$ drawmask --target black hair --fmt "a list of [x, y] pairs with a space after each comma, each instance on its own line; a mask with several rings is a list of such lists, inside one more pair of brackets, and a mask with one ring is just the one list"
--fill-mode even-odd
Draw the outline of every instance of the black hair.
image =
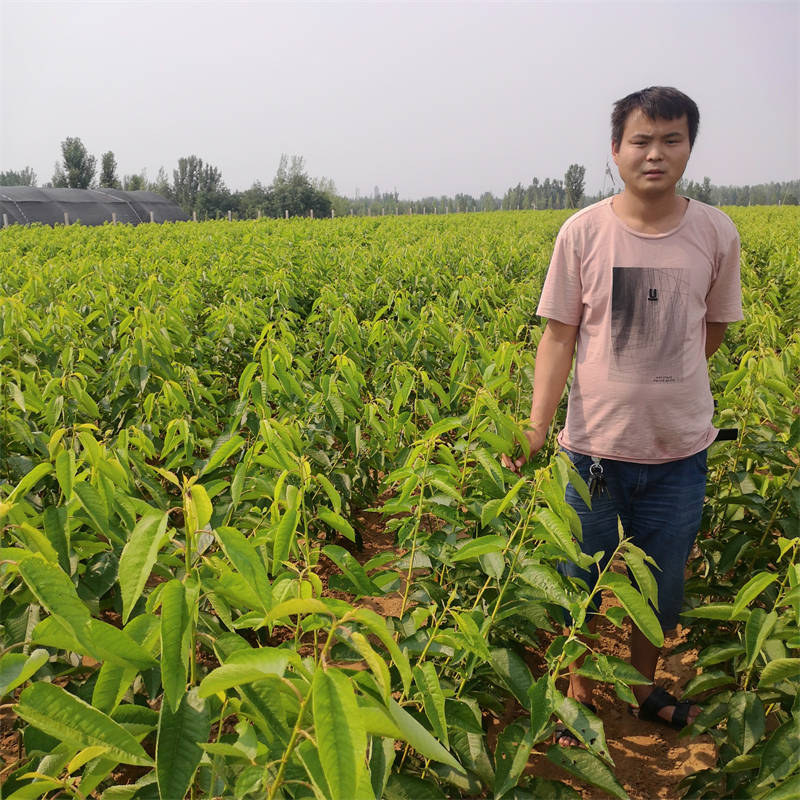
[[625, 123], [630, 113], [638, 109], [649, 118], [654, 120], [659, 118], [670, 120], [679, 118], [686, 114], [688, 124], [690, 147], [693, 146], [699, 125], [699, 110], [695, 102], [685, 94], [672, 87], [653, 86], [633, 93], [617, 101], [614, 105], [611, 117], [612, 135], [612, 144], [618, 148], [622, 140]]

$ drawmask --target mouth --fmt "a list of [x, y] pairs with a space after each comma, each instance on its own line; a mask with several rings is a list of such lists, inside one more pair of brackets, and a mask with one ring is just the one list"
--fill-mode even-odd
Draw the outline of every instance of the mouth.
[[659, 177], [665, 174], [664, 171], [660, 170], [649, 170], [644, 172], [644, 175], [650, 177]]

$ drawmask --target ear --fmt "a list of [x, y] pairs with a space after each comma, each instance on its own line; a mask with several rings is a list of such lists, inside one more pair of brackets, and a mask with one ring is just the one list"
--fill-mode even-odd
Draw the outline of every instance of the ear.
[[611, 150], [612, 156], [614, 161], [617, 166], [619, 165], [618, 156], [619, 158], [619, 148], [612, 139], [611, 146]]

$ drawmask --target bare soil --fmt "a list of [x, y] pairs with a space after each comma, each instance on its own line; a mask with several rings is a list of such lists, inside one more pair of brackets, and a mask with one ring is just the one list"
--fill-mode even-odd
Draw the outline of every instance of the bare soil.
[[[674, 800], [682, 795], [677, 785], [686, 776], [714, 764], [716, 759], [715, 745], [709, 736], [690, 738], [680, 736], [678, 732], [657, 723], [641, 721], [634, 717], [609, 684], [598, 684], [594, 701], [604, 725], [606, 738], [615, 766], [615, 775], [633, 800]], [[670, 655], [684, 641], [685, 632], [679, 627], [675, 634], [667, 637], [655, 681], [679, 697], [682, 689], [695, 674], [694, 664], [697, 653], [692, 650]], [[553, 764], [545, 755], [548, 744], [537, 746], [532, 754], [526, 772], [540, 777], [564, 781], [580, 793], [585, 800], [600, 800], [610, 796], [596, 788], [582, 783]], [[364, 549], [349, 548], [362, 564], [380, 552], [394, 548], [393, 535], [384, 531], [379, 514], [364, 512], [356, 517], [363, 539]], [[630, 622], [621, 630], [605, 619], [598, 627], [598, 648], [601, 652], [628, 660]], [[401, 600], [396, 594], [380, 598], [366, 598], [360, 602], [383, 614], [398, 615]], [[503, 726], [525, 712], [513, 702], [502, 719], [494, 719], [488, 738], [490, 746]], [[531, 667], [542, 664], [541, 654], [530, 652], [528, 660]]]

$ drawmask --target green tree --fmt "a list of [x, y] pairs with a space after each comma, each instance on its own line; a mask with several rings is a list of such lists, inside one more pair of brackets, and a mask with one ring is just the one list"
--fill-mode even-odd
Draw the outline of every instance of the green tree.
[[147, 182], [145, 172], [143, 171], [137, 174], [125, 175], [123, 178], [122, 184], [125, 191], [132, 191], [145, 190], [147, 187]]
[[99, 186], [105, 188], [121, 188], [121, 184], [116, 174], [117, 164], [115, 157], [112, 151], [108, 151], [101, 156], [101, 172], [99, 182]]
[[34, 186], [36, 183], [36, 175], [31, 167], [27, 166], [20, 171], [10, 170], [0, 172], [0, 186]]
[[96, 171], [96, 159], [88, 153], [80, 138], [76, 137], [67, 137], [61, 144], [62, 162], [56, 164], [52, 182], [54, 187], [69, 188], [80, 188], [85, 189], [90, 187]]
[[282, 154], [276, 175], [270, 188], [272, 203], [272, 215], [282, 217], [287, 211], [290, 216], [307, 216], [312, 210], [317, 217], [330, 216], [331, 200], [328, 194], [315, 188], [304, 170], [304, 159], [300, 156], [293, 155], [290, 162], [287, 155]]
[[585, 184], [585, 167], [577, 164], [571, 164], [566, 171], [564, 178], [564, 185], [568, 207], [573, 208], [577, 208], [584, 194]]
[[147, 190], [157, 194], [168, 199], [172, 199], [172, 191], [166, 171], [162, 165], [159, 169], [154, 181], [148, 181], [146, 186]]
[[177, 169], [173, 171], [172, 199], [188, 213], [196, 212], [205, 217], [212, 217], [235, 207], [235, 201], [225, 184], [220, 170], [212, 165], [204, 163], [202, 159], [193, 154], [179, 159]]

